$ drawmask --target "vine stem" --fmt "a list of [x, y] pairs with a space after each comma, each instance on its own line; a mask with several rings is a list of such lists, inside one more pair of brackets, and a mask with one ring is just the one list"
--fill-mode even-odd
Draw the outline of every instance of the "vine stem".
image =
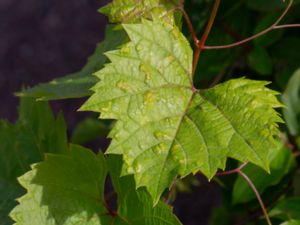
[[265, 206], [260, 196], [260, 195], [255, 186], [251, 180], [245, 173], [240, 170], [237, 172], [244, 178], [255, 194], [257, 198], [264, 215], [268, 225], [272, 225], [271, 221], [269, 217]]
[[197, 37], [195, 30], [191, 21], [187, 13], [184, 9], [183, 6], [180, 6], [178, 9], [180, 10], [184, 17], [188, 27], [192, 36], [192, 38], [196, 47], [197, 47], [198, 43], [199, 43], [199, 39]]
[[220, 176], [221, 176], [233, 174], [237, 173], [243, 169], [244, 167], [248, 165], [248, 161], [246, 162], [239, 167], [235, 169], [223, 172], [220, 172], [215, 175]]
[[228, 175], [233, 174], [239, 173], [237, 174], [239, 174], [243, 177], [255, 194], [260, 206], [265, 217], [266, 221], [268, 225], [272, 225], [271, 221], [269, 217], [265, 206], [260, 195], [255, 186], [251, 180], [242, 170], [246, 165], [247, 167], [248, 162], [249, 161], [247, 161], [239, 167], [235, 169], [223, 172], [220, 172], [215, 175], [220, 176]]
[[175, 192], [176, 188], [176, 183], [177, 177], [176, 177], [173, 182], [171, 186], [170, 190], [166, 199], [165, 198], [165, 203], [169, 205], [170, 205], [171, 200]]
[[[206, 41], [213, 25], [217, 14], [220, 3], [220, 0], [215, 0], [211, 15], [209, 19], [208, 23], [200, 40], [197, 39], [197, 44], [196, 42], [197, 47], [194, 54], [193, 67], [193, 76], [194, 76], [201, 53], [204, 48], [205, 44]], [[195, 34], [195, 31], [194, 32]]]
[[271, 30], [287, 28], [300, 27], [300, 24], [292, 24], [278, 25], [282, 20], [290, 9], [293, 3], [293, 0], [290, 0], [287, 7], [286, 8], [281, 15], [271, 26], [260, 32], [243, 40], [230, 44], [226, 45], [214, 46], [203, 46], [202, 49], [223, 49], [230, 48], [244, 44], [257, 38], [271, 31]]

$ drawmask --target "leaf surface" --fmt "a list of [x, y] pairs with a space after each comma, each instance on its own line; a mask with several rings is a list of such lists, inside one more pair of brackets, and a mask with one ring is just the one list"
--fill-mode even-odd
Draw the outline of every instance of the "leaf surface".
[[283, 122], [273, 108], [282, 106], [275, 97], [277, 93], [265, 87], [269, 82], [247, 80], [243, 78], [229, 81], [207, 90], [198, 90], [194, 88], [192, 77], [192, 50], [188, 42], [176, 27], [157, 20], [153, 21], [144, 20], [141, 24], [123, 25], [131, 41], [119, 50], [108, 52], [107, 56], [113, 62], [95, 74], [100, 80], [93, 88], [94, 93], [81, 109], [101, 112], [101, 119], [116, 119], [117, 123], [109, 135], [113, 140], [106, 153], [111, 154], [122, 154], [124, 163], [122, 175], [134, 174], [137, 187], [146, 186], [156, 204], [162, 193], [172, 182], [176, 176], [183, 177], [191, 173], [203, 172], [210, 180], [219, 168], [224, 170], [227, 157], [231, 157], [243, 162], [247, 160], [269, 171], [269, 147], [275, 144], [274, 138], [278, 133], [277, 122]]

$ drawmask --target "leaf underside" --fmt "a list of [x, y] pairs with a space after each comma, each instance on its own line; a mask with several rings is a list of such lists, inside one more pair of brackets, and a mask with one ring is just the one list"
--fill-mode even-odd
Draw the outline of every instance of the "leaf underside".
[[112, 62], [95, 74], [101, 80], [91, 89], [95, 92], [91, 97], [80, 109], [100, 112], [103, 119], [114, 119], [118, 121], [110, 134], [112, 142], [107, 151], [108, 154], [119, 154], [123, 156], [123, 166], [122, 175], [134, 174], [137, 187], [145, 186], [156, 204], [163, 192], [177, 176], [183, 177], [191, 173], [195, 173], [199, 171], [211, 179], [218, 169], [224, 169], [227, 157], [231, 157], [243, 162], [247, 160], [269, 171], [269, 148], [275, 143], [274, 138], [278, 133], [277, 122], [283, 122], [274, 108], [281, 106], [276, 97], [277, 93], [265, 87], [269, 82], [248, 80], [243, 78], [229, 81], [206, 90], [196, 90], [193, 85], [192, 74], [192, 64], [193, 54], [189, 43], [176, 27], [155, 19], [153, 22], [144, 19], [141, 24], [131, 24], [123, 25], [131, 41], [118, 50], [105, 53]]

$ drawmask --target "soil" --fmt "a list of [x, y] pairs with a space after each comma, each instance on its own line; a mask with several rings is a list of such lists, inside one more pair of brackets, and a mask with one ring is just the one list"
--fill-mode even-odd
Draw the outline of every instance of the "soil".
[[[98, 8], [108, 2], [101, 0], [75, 0], [71, 1], [53, 0], [0, 0], [0, 96], [1, 102], [0, 113], [0, 117], [13, 121], [17, 119], [17, 111], [18, 99], [13, 94], [24, 87], [36, 85], [41, 82], [46, 82], [50, 80], [78, 70], [85, 64], [87, 58], [93, 51], [97, 42], [102, 40], [105, 26], [107, 22], [106, 18], [97, 12]], [[183, 194], [179, 194], [174, 205], [174, 210], [181, 220], [186, 225], [205, 225], [207, 223], [212, 206], [218, 205], [219, 193], [219, 189], [216, 184], [211, 184], [201, 177], [202, 186], [193, 189], [193, 193]], [[65, 100], [52, 102], [55, 112], [62, 110], [65, 116], [69, 129], [73, 129], [76, 123], [87, 115], [86, 113], [80, 113], [76, 111], [84, 100]]]

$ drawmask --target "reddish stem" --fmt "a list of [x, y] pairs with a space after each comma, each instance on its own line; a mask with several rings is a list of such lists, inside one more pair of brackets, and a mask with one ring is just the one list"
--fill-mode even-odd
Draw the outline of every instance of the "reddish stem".
[[192, 36], [192, 38], [194, 42], [195, 46], [197, 46], [199, 42], [198, 38], [197, 38], [195, 30], [191, 21], [187, 13], [184, 9], [183, 6], [180, 6], [179, 9], [182, 13], [184, 17], [188, 27]]
[[165, 199], [165, 203], [168, 204], [170, 204], [171, 201], [176, 189], [176, 179], [178, 178], [175, 178], [168, 194], [167, 198]]
[[194, 54], [193, 69], [193, 74], [194, 76], [197, 66], [200, 56], [201, 53], [204, 48], [205, 44], [206, 41], [210, 32], [216, 17], [220, 3], [220, 0], [215, 0], [212, 12], [210, 18], [203, 34], [200, 40], [201, 41], [198, 41], [196, 50]]
[[265, 206], [260, 196], [260, 195], [255, 186], [248, 176], [240, 170], [237, 172], [244, 178], [255, 194], [260, 205], [266, 220], [268, 225], [272, 225], [272, 224], [269, 217]]
[[235, 169], [223, 172], [220, 172], [215, 175], [219, 176], [229, 175], [232, 174], [237, 173], [243, 169], [244, 167], [248, 165], [248, 161], [246, 162], [239, 167]]
[[239, 167], [235, 169], [228, 171], [217, 173], [217, 176], [221, 176], [233, 174], [237, 173], [241, 175], [246, 181], [255, 194], [259, 203], [266, 220], [268, 225], [272, 225], [272, 224], [269, 217], [265, 206], [260, 196], [260, 195], [255, 186], [248, 176], [243, 172], [242, 173], [242, 169], [249, 163], [247, 162], [246, 162]]
[[278, 29], [289, 28], [296, 28], [300, 27], [300, 24], [285, 24], [283, 25], [278, 25], [274, 27], [274, 29]]
[[287, 13], [291, 7], [293, 3], [293, 0], [290, 0], [288, 5], [281, 15], [271, 26], [260, 32], [252, 36], [238, 42], [226, 45], [216, 46], [203, 46], [203, 49], [223, 49], [230, 48], [244, 44], [261, 36], [271, 31], [271, 30], [278, 29], [296, 27], [300, 27], [300, 24], [292, 24], [282, 25], [278, 25], [282, 20]]

